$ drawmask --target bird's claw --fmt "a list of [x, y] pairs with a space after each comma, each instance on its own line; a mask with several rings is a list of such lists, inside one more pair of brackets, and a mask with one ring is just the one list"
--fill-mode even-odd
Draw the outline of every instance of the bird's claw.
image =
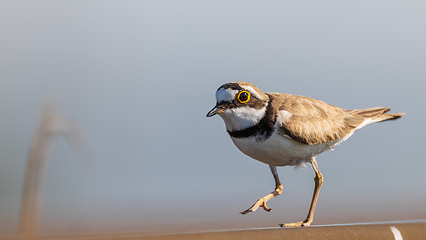
[[266, 202], [266, 201], [262, 199], [258, 199], [255, 204], [254, 204], [248, 209], [242, 212], [239, 213], [243, 215], [244, 215], [248, 213], [256, 211], [259, 207], [262, 207], [265, 211], [270, 212], [271, 212], [271, 208], [267, 207]]
[[306, 219], [305, 221], [293, 223], [280, 224], [279, 223], [280, 227], [306, 227], [310, 226], [310, 225], [312, 221], [309, 221], [309, 219]]

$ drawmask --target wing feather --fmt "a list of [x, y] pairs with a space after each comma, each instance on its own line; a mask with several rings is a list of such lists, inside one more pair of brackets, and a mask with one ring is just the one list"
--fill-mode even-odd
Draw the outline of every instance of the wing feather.
[[312, 145], [330, 142], [344, 137], [351, 132], [364, 121], [364, 117], [341, 108], [336, 107], [318, 100], [306, 97], [288, 94], [278, 93], [268, 93], [269, 96], [274, 99], [274, 104], [277, 104], [278, 114], [283, 114], [285, 110], [285, 117], [282, 117], [283, 121], [278, 128], [280, 134], [289, 136], [294, 140], [304, 144]]

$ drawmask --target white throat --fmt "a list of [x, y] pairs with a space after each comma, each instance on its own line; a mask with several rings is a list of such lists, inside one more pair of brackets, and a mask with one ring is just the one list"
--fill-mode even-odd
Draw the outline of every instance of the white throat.
[[255, 125], [264, 117], [266, 111], [266, 107], [260, 109], [256, 109], [249, 107], [241, 107], [228, 109], [219, 114], [221, 116], [225, 123], [227, 131], [235, 131], [242, 130]]

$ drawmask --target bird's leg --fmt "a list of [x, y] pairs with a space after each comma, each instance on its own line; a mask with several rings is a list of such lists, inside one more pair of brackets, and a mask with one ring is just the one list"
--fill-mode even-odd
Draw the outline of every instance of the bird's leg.
[[303, 221], [301, 222], [284, 224], [280, 224], [281, 226], [290, 227], [310, 226], [313, 220], [316, 203], [317, 201], [321, 186], [323, 182], [323, 176], [320, 172], [315, 158], [313, 158], [313, 159], [310, 163], [315, 172], [316, 175], [314, 179], [315, 183], [315, 186], [313, 195], [310, 207], [307, 218]]
[[279, 195], [282, 193], [283, 187], [281, 183], [280, 182], [277, 171], [276, 166], [269, 165], [270, 168], [275, 180], [275, 190], [269, 194], [259, 199], [248, 209], [240, 213], [243, 214], [243, 215], [248, 213], [256, 211], [259, 207], [263, 207], [264, 210], [269, 212], [272, 210], [271, 209], [267, 207], [266, 202], [273, 198], [274, 197]]

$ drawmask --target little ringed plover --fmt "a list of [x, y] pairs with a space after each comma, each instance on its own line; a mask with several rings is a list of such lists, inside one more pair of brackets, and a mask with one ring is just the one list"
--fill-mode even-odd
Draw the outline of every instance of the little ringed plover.
[[237, 148], [245, 154], [259, 161], [268, 164], [275, 180], [275, 190], [269, 194], [259, 199], [249, 208], [240, 214], [245, 214], [256, 211], [260, 207], [267, 211], [272, 211], [266, 205], [267, 201], [282, 193], [283, 187], [280, 182], [276, 166], [295, 166], [309, 163], [315, 172], [315, 186], [313, 196], [307, 217], [304, 221], [279, 225], [289, 227], [308, 226], [312, 223], [316, 204], [320, 189], [323, 182], [323, 176], [319, 170], [316, 158], [319, 154], [332, 149], [349, 138], [354, 132], [372, 123], [399, 119], [405, 113], [387, 113], [391, 108], [378, 107], [355, 110], [348, 110], [330, 105], [322, 101], [306, 97], [281, 93], [264, 93], [253, 84], [245, 82], [232, 82], [221, 85], [216, 92], [216, 106], [206, 114], [208, 118], [217, 114], [224, 120], [226, 129]]

